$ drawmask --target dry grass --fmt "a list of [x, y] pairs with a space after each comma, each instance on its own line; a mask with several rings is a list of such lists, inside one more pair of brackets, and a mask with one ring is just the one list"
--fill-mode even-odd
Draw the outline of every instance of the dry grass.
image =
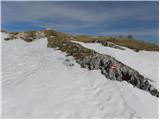
[[115, 38], [108, 36], [103, 36], [95, 37], [83, 35], [78, 35], [80, 36], [75, 36], [75, 38], [77, 41], [88, 42], [96, 42], [98, 40], [99, 43], [104, 43], [104, 41], [108, 41], [118, 45], [127, 47], [136, 51], [142, 50], [153, 51], [159, 51], [159, 46], [155, 44], [145, 42], [133, 39], [123, 38]]
[[82, 45], [79, 45], [68, 40], [65, 40], [60, 37], [62, 36], [56, 36], [54, 37], [49, 37], [48, 40], [48, 45], [46, 46], [53, 48], [57, 48], [62, 51], [67, 53], [68, 55], [72, 56], [77, 60], [78, 60], [82, 59], [86, 57], [94, 54], [94, 51], [91, 50], [81, 46]]
[[108, 36], [96, 36], [92, 37], [94, 36], [84, 35], [78, 35], [73, 37], [78, 41], [85, 42], [93, 42], [97, 40], [101, 41], [102, 39], [102, 41], [105, 40], [115, 40], [115, 38]]
[[[127, 47], [132, 49], [136, 51], [142, 50], [155, 51], [159, 51], [159, 46], [155, 44], [148, 43], [141, 41], [140, 41], [133, 39], [129, 39], [124, 37], [118, 38], [114, 38], [110, 36], [96, 36], [98, 37], [86, 35], [81, 35], [73, 36], [62, 32], [58, 32], [54, 30], [42, 30], [42, 31], [45, 35], [45, 36], [49, 38], [50, 37], [55, 37], [56, 35], [56, 39], [59, 40], [65, 40], [69, 41], [72, 40], [84, 42], [94, 42], [92, 43], [96, 42], [100, 43], [105, 46], [106, 44], [107, 46], [107, 41], [111, 42], [118, 45]], [[29, 31], [31, 32], [26, 32], [25, 36], [22, 38], [26, 41], [29, 42], [33, 41], [36, 37], [36, 31]], [[14, 38], [14, 36], [18, 34], [18, 32], [13, 32], [11, 33], [13, 37], [12, 38]]]
[[142, 50], [155, 51], [159, 51], [159, 46], [155, 44], [147, 43], [145, 42], [132, 39], [123, 39], [125, 38], [121, 39], [109, 40], [109, 41], [121, 46], [123, 46], [133, 49], [137, 51]]

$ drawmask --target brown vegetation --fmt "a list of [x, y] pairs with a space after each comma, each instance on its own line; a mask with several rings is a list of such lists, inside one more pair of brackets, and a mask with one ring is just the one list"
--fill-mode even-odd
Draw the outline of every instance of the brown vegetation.
[[145, 42], [133, 39], [126, 38], [120, 37], [122, 38], [115, 38], [108, 36], [102, 36], [96, 37], [81, 35], [77, 36], [75, 36], [75, 37], [77, 41], [86, 42], [95, 42], [102, 43], [105, 47], [106, 42], [108, 42], [108, 41], [121, 46], [127, 47], [136, 51], [142, 50], [155, 51], [159, 51], [159, 46], [155, 44]]
[[126, 39], [122, 38], [122, 39], [109, 40], [109, 41], [114, 43], [118, 45], [127, 47], [131, 49], [133, 49], [137, 51], [142, 50], [155, 51], [159, 51], [159, 46], [155, 44], [143, 42], [144, 41], [140, 41], [132, 39]]
[[[143, 42], [143, 41], [136, 40], [130, 35], [127, 37], [123, 37], [123, 36], [116, 38], [109, 36], [95, 36], [83, 35], [79, 35], [73, 36], [62, 32], [58, 32], [54, 30], [42, 30], [38, 32], [40, 32], [44, 34], [44, 36], [48, 37], [52, 37], [57, 36], [59, 37], [55, 39], [64, 40], [71, 40], [83, 42], [88, 42], [93, 43], [95, 42], [100, 43], [105, 46], [108, 46], [108, 42], [111, 42], [117, 45], [127, 47], [136, 51], [142, 50], [155, 51], [159, 51], [159, 46], [155, 44]], [[32, 31], [28, 32], [20, 32], [22, 33], [15, 32], [11, 32], [10, 34], [12, 39], [17, 37], [17, 35], [22, 37], [19, 37], [25, 40], [25, 41], [30, 42], [37, 38], [37, 31]], [[6, 40], [9, 40], [10, 38], [6, 38]]]

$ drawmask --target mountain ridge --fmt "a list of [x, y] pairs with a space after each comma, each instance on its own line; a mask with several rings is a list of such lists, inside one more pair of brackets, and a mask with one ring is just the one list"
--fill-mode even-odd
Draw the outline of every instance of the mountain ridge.
[[[81, 35], [72, 35], [67, 33], [61, 32], [52, 29], [46, 28], [48, 29], [40, 30], [36, 30], [21, 32], [10, 32], [3, 30], [0, 31], [5, 32], [13, 35], [13, 36], [17, 34], [25, 34], [29, 37], [27, 38], [20, 36], [27, 41], [32, 41], [32, 38], [34, 38], [36, 33], [42, 33], [46, 35], [50, 35], [50, 31], [52, 31], [52, 36], [54, 30], [54, 34], [57, 34], [62, 37], [66, 40], [74, 39], [76, 41], [80, 41], [90, 43], [100, 43], [105, 46], [110, 46], [112, 47], [114, 43], [117, 46], [115, 47], [122, 46], [132, 49], [137, 52], [141, 50], [154, 51], [159, 51], [159, 45], [152, 43], [150, 43], [142, 41], [137, 40], [133, 38], [129, 38], [121, 36], [117, 37], [105, 36], [97, 36]], [[31, 38], [30, 40], [28, 39]], [[122, 49], [124, 48], [119, 48]]]

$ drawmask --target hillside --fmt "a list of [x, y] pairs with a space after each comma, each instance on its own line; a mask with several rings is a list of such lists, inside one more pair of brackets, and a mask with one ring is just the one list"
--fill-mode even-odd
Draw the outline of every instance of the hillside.
[[[121, 46], [109, 41], [105, 46], [94, 42], [76, 42], [80, 41], [74, 36], [51, 30], [45, 30], [43, 31], [35, 31], [18, 33], [3, 33], [4, 41], [2, 38], [3, 52], [3, 56], [2, 60], [3, 68], [3, 78], [2, 82], [3, 94], [3, 112], [2, 117], [19, 117], [52, 118], [50, 117], [57, 118], [101, 118], [158, 118], [158, 100], [159, 94], [157, 85], [158, 77], [158, 72], [157, 68], [158, 62], [158, 52], [141, 51], [136, 52], [131, 49]], [[134, 63], [131, 59], [133, 60], [136, 55], [136, 59], [140, 58], [139, 62], [143, 60], [143, 64]], [[115, 74], [110, 69], [112, 65], [116, 65]], [[151, 61], [145, 61], [153, 56], [154, 54], [155, 58]], [[145, 65], [150, 71], [142, 70]], [[127, 54], [129, 58], [125, 58]], [[22, 40], [28, 41], [26, 43]], [[150, 66], [153, 66], [152, 70]]]
[[[36, 37], [36, 33], [37, 34], [43, 33], [48, 35], [46, 36], [50, 36], [53, 35], [56, 34], [62, 38], [66, 40], [69, 40], [74, 39], [76, 41], [91, 43], [100, 43], [105, 46], [108, 46], [108, 42], [114, 43], [114, 44], [122, 46], [127, 47], [136, 51], [144, 50], [151, 51], [159, 51], [159, 46], [157, 44], [149, 43], [142, 41], [137, 40], [133, 38], [131, 39], [125, 37], [121, 37], [117, 38], [119, 37], [116, 38], [108, 36], [94, 36], [80, 35], [73, 36], [62, 32], [56, 32], [58, 31], [50, 30], [42, 30], [37, 33], [36, 31], [32, 31], [28, 32], [27, 33], [25, 38], [23, 37], [24, 40], [26, 37], [26, 41], [31, 41]], [[18, 32], [12, 32], [13, 36], [14, 35], [18, 34]], [[41, 35], [38, 37], [42, 37]], [[54, 34], [53, 33], [53, 32], [54, 31], [54, 33]], [[23, 33], [25, 33], [24, 31]]]
[[118, 38], [103, 36], [95, 37], [83, 35], [78, 35], [74, 37], [77, 39], [75, 40], [82, 42], [98, 43], [100, 43], [105, 46], [107, 46], [107, 42], [111, 42], [117, 45], [118, 45], [122, 46], [127, 47], [136, 51], [144, 50], [151, 51], [159, 51], [159, 46], [155, 44], [151, 43], [147, 43], [143, 41], [138, 41], [140, 40], [126, 38], [124, 37]]

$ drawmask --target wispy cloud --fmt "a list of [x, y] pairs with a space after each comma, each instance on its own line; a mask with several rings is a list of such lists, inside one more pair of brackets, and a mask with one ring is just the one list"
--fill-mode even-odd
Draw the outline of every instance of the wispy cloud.
[[154, 34], [154, 32], [147, 32], [150, 31], [157, 31], [158, 25], [157, 27], [158, 21], [158, 2], [148, 1], [137, 2], [135, 1], [129, 2], [125, 1], [125, 2], [120, 1], [112, 2], [61, 2], [52, 2], [54, 1], [47, 2], [43, 1], [39, 2], [29, 1], [31, 2], [9, 2], [11, 1], [6, 2], [2, 1], [2, 24], [6, 24], [11, 23], [16, 24], [21, 23], [25, 23], [31, 24], [35, 26], [46, 26], [60, 30], [69, 31], [73, 31], [78, 33], [86, 31], [93, 31], [98, 34], [102, 33], [127, 34], [127, 33], [143, 35]]
[[159, 34], [157, 29], [151, 29], [147, 30], [135, 31], [116, 31], [102, 32], [98, 34], [105, 35], [133, 35], [137, 36], [141, 35], [145, 36], [143, 35], [153, 35], [158, 36]]
[[[125, 20], [127, 18], [138, 20], [149, 20], [158, 19], [158, 15], [154, 13], [157, 12], [157, 8], [153, 9], [150, 8], [154, 7], [156, 7], [151, 4], [142, 4], [140, 1], [139, 4], [136, 3], [135, 6], [133, 1], [133, 4], [126, 4], [114, 5], [114, 4], [110, 6], [110, 4], [104, 2], [104, 6], [103, 4], [96, 3], [98, 4], [93, 4], [93, 6], [87, 2], [2, 2], [2, 12], [3, 10], [5, 11], [1, 13], [4, 15], [4, 18], [7, 21], [32, 22], [30, 21], [36, 20], [40, 20], [46, 18], [55, 20], [56, 19], [60, 21], [64, 21], [64, 19], [69, 19], [78, 21], [82, 22], [93, 23], [97, 23], [106, 21], [107, 22], [112, 20], [113, 21]], [[8, 14], [7, 17], [3, 14]], [[8, 16], [11, 19], [7, 19]]]

